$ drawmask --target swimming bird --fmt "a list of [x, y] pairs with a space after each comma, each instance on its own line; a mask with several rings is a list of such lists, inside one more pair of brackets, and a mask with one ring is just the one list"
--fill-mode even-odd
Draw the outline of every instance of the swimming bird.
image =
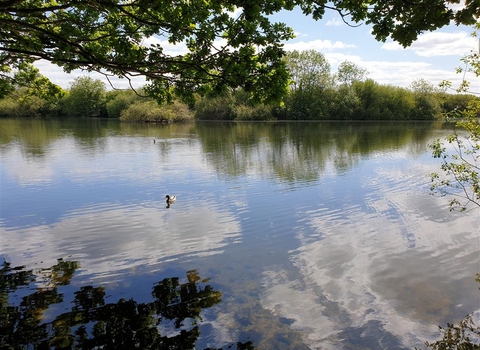
[[176, 196], [172, 196], [166, 195], [166, 203], [169, 204], [173, 203], [176, 199]]

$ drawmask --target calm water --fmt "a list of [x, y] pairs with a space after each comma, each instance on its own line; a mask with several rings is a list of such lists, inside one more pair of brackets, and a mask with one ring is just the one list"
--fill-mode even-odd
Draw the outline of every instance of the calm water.
[[[450, 126], [443, 123], [268, 123], [161, 125], [134, 125], [102, 120], [56, 121], [0, 120], [0, 263], [4, 262], [0, 278], [0, 345], [30, 346], [91, 348], [105, 346], [127, 349], [163, 348], [300, 349], [409, 349], [439, 337], [437, 325], [454, 322], [480, 307], [475, 275], [480, 269], [479, 212], [453, 213], [447, 209], [447, 199], [430, 196], [428, 173], [439, 169], [439, 162], [432, 158], [427, 143], [450, 132]], [[167, 209], [165, 194], [177, 195], [177, 201]]]

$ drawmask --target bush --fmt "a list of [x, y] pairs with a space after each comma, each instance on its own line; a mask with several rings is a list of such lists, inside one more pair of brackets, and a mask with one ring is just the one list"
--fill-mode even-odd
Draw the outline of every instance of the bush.
[[268, 106], [264, 105], [253, 106], [243, 105], [244, 104], [236, 106], [236, 119], [239, 120], [253, 120], [251, 121], [269, 120], [273, 119], [272, 112], [272, 108]]
[[207, 98], [203, 99], [196, 104], [195, 118], [199, 120], [234, 120], [236, 116], [235, 100], [229, 95], [226, 96], [220, 96], [212, 98]]
[[19, 116], [20, 110], [21, 110], [18, 102], [13, 99], [9, 97], [6, 97], [0, 100], [0, 117], [15, 117]]
[[[355, 119], [366, 120], [402, 120], [425, 119], [434, 119], [436, 115], [432, 110], [428, 112], [424, 111], [420, 112], [417, 110], [419, 106], [418, 104], [420, 93], [416, 93], [404, 88], [387, 85], [379, 85], [372, 80], [368, 80], [364, 82], [354, 82], [353, 87], [360, 101], [360, 106], [355, 116]], [[431, 96], [431, 94], [422, 94], [422, 96]]]
[[443, 116], [444, 115], [454, 110], [461, 112], [466, 110], [469, 103], [472, 99], [476, 99], [474, 95], [464, 94], [458, 94], [438, 93], [437, 97], [441, 102], [441, 107]]
[[100, 80], [94, 80], [93, 78], [86, 76], [81, 76], [76, 78], [70, 87], [70, 92], [64, 98], [62, 102], [63, 115], [74, 117], [101, 117], [105, 109], [105, 93], [106, 91], [104, 83]]
[[0, 117], [22, 117], [40, 118], [49, 116], [55, 112], [47, 102], [39, 97], [35, 96], [29, 96], [19, 101], [9, 97], [0, 100]]
[[108, 92], [106, 96], [107, 98], [106, 106], [107, 114], [109, 118], [120, 118], [122, 112], [142, 97], [137, 96], [134, 91], [130, 90], [124, 90], [122, 91], [118, 91]]
[[357, 116], [357, 112], [360, 110], [361, 102], [356, 94], [354, 89], [349, 86], [344, 84], [335, 91], [331, 91], [329, 97], [326, 96], [329, 102], [328, 107], [324, 113], [326, 114], [326, 118], [336, 120], [349, 120], [353, 119]]
[[28, 94], [28, 90], [25, 88], [21, 88], [16, 90], [8, 96], [0, 100], [0, 117], [19, 117], [42, 118], [58, 116], [59, 108], [56, 100], [50, 101], [36, 95]]
[[185, 122], [192, 119], [192, 114], [186, 105], [177, 101], [171, 104], [165, 105], [158, 105], [157, 102], [150, 100], [136, 102], [126, 109], [121, 112], [120, 119], [122, 121], [132, 121], [155, 122], [165, 123], [172, 122]]

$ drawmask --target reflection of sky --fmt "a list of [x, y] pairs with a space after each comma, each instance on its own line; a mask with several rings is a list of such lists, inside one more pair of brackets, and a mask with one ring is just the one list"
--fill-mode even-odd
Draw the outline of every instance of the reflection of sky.
[[94, 277], [99, 277], [106, 281], [111, 280], [111, 276], [117, 275], [123, 278], [126, 272], [140, 266], [148, 266], [153, 269], [162, 262], [175, 260], [181, 257], [183, 261], [202, 256], [221, 253], [224, 246], [239, 241], [240, 229], [229, 211], [217, 209], [203, 202], [180, 210], [166, 209], [164, 201], [160, 203], [152, 203], [127, 207], [113, 206], [84, 208], [68, 214], [52, 225], [42, 225], [20, 230], [2, 231], [2, 251], [7, 253], [7, 259], [29, 265], [42, 260], [45, 265], [49, 261], [54, 264], [57, 258], [66, 257], [73, 260], [81, 261], [82, 272]]
[[[436, 332], [436, 325], [471, 311], [476, 287], [472, 281], [479, 264], [478, 217], [448, 212], [445, 201], [429, 196], [426, 174], [433, 170], [429, 153], [411, 160], [410, 152], [402, 148], [366, 154], [348, 154], [332, 147], [320, 150], [327, 155], [311, 154], [312, 158], [299, 158], [293, 143], [285, 143], [280, 151], [270, 141], [262, 139], [235, 155], [234, 163], [229, 163], [230, 153], [204, 153], [199, 140], [192, 138], [171, 138], [153, 143], [151, 138], [114, 136], [100, 139], [95, 145], [81, 144], [72, 137], [56, 139], [41, 157], [25, 156], [15, 144], [1, 150], [0, 254], [15, 264], [51, 266], [59, 258], [79, 260], [81, 267], [76, 275], [100, 282], [127, 280], [134, 284], [142, 284], [142, 274], [160, 270], [172, 262], [183, 261], [188, 266], [213, 266], [217, 281], [227, 281], [222, 287], [232, 289], [231, 299], [236, 305], [243, 296], [234, 294], [236, 290], [247, 290], [250, 295], [260, 296], [262, 305], [303, 336], [308, 346], [337, 349], [340, 339], [348, 339], [356, 331], [373, 332], [366, 325], [376, 325], [382, 337], [398, 337], [398, 343], [410, 348]], [[236, 317], [223, 310], [212, 317], [217, 339], [235, 340]], [[178, 195], [177, 203], [166, 209], [164, 196], [168, 193]], [[250, 286], [258, 283], [248, 279], [261, 276], [259, 291]]]
[[[47, 157], [37, 158], [23, 157], [18, 147], [14, 147], [2, 152], [1, 183], [2, 198], [8, 198], [8, 203], [2, 203], [1, 214], [7, 227], [53, 223], [68, 212], [95, 202], [114, 202], [158, 200], [164, 198], [166, 193], [173, 191], [178, 194], [181, 190], [181, 183], [192, 183], [192, 178], [205, 176], [206, 169], [199, 154], [199, 145], [188, 143], [164, 153], [160, 151], [161, 145], [151, 143], [151, 139], [121, 138], [114, 137], [105, 139], [103, 151], [96, 155], [77, 148], [71, 139], [61, 139], [51, 146]], [[161, 141], [168, 145], [169, 141]]]
[[[477, 289], [473, 279], [480, 265], [480, 242], [478, 238], [479, 215], [456, 214], [447, 211], [445, 200], [426, 195], [425, 175], [431, 170], [422, 161], [406, 163], [392, 159], [388, 162], [366, 161], [343, 181], [336, 178], [323, 182], [322, 201], [319, 208], [301, 213], [307, 223], [296, 234], [300, 247], [291, 251], [291, 260], [303, 277], [299, 280], [289, 280], [285, 271], [276, 269], [264, 271], [262, 304], [277, 315], [293, 320], [292, 327], [300, 330], [311, 347], [338, 349], [338, 342], [353, 336], [346, 330], [360, 329], [363, 337], [373, 336], [373, 331], [365, 325], [377, 324], [377, 332], [394, 335], [407, 348], [418, 346], [426, 339], [438, 338], [437, 325], [452, 321], [451, 316], [461, 318], [479, 307]], [[343, 207], [339, 209], [338, 201], [343, 202]]]
[[[2, 194], [0, 230], [0, 254], [6, 254], [9, 261], [26, 265], [42, 261], [45, 266], [49, 260], [52, 264], [59, 258], [80, 259], [83, 273], [108, 276], [142, 265], [150, 266], [163, 261], [174, 260], [181, 256], [184, 261], [195, 257], [221, 253], [223, 245], [238, 241], [240, 229], [228, 207], [218, 207], [208, 191], [215, 183], [206, 184], [204, 179], [210, 176], [199, 152], [199, 143], [178, 139], [160, 140], [155, 144], [148, 138], [109, 137], [103, 140], [100, 151], [76, 144], [73, 138], [65, 138], [55, 141], [42, 157], [22, 157], [21, 147], [4, 148], [1, 155], [1, 190]], [[179, 200], [169, 209], [165, 209], [165, 197], [167, 193], [176, 194]], [[243, 205], [240, 196], [232, 205], [237, 209]], [[187, 182], [188, 188], [183, 188]]]

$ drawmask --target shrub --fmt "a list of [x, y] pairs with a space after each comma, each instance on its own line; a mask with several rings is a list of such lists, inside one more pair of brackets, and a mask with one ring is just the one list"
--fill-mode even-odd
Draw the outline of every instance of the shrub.
[[199, 101], [196, 105], [195, 118], [199, 120], [233, 120], [236, 118], [236, 114], [235, 101], [229, 94], [225, 96], [220, 96], [212, 98], [206, 98]]
[[36, 96], [29, 96], [19, 101], [9, 97], [0, 100], [0, 117], [26, 117], [39, 118], [48, 116], [54, 112], [46, 101]]
[[236, 119], [239, 120], [269, 120], [273, 119], [272, 112], [272, 108], [268, 106], [264, 105], [253, 106], [243, 105], [244, 104], [236, 106]]
[[105, 107], [105, 93], [106, 91], [104, 83], [100, 80], [94, 80], [93, 78], [86, 76], [79, 76], [71, 84], [69, 93], [63, 98], [62, 105], [63, 113], [68, 116], [77, 117], [97, 117], [101, 116]]
[[22, 117], [41, 118], [58, 116], [59, 110], [57, 100], [48, 100], [38, 96], [29, 93], [26, 88], [21, 88], [16, 90], [8, 96], [0, 100], [0, 117]]
[[107, 114], [109, 118], [119, 118], [121, 115], [121, 113], [134, 103], [142, 97], [137, 96], [134, 91], [130, 90], [125, 90], [121, 91], [107, 92], [107, 101], [106, 106]]
[[19, 103], [13, 99], [9, 97], [6, 97], [0, 100], [0, 117], [15, 117], [19, 116], [20, 108]]
[[155, 122], [167, 123], [170, 122], [184, 122], [192, 119], [192, 114], [186, 105], [177, 101], [171, 104], [165, 105], [158, 105], [157, 102], [150, 100], [140, 101], [136, 102], [122, 112], [120, 118], [121, 121], [132, 121]]
[[347, 120], [354, 119], [357, 115], [357, 113], [360, 109], [361, 102], [356, 94], [355, 90], [348, 85], [344, 84], [338, 88], [338, 90], [330, 92], [330, 96], [326, 99], [329, 101], [328, 107], [324, 113], [326, 116], [326, 118], [337, 120]]

